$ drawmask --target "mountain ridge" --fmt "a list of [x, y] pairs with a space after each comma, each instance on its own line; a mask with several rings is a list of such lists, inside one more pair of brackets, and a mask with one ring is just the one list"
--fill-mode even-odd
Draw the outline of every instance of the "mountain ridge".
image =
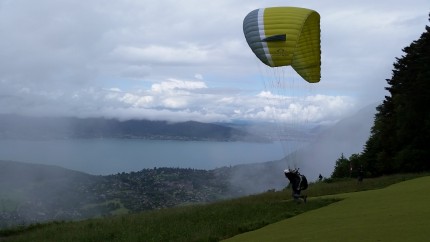
[[218, 124], [208, 123], [203, 123], [194, 121], [178, 122], [139, 120], [131, 120], [121, 121], [116, 119], [94, 118], [51, 117], [29, 117], [17, 115], [10, 115], [2, 114], [0, 117], [0, 138], [7, 139], [59, 139], [82, 138], [114, 138], [137, 139], [166, 140], [184, 140], [207, 141], [236, 141], [267, 142], [268, 140], [262, 137], [243, 130]]

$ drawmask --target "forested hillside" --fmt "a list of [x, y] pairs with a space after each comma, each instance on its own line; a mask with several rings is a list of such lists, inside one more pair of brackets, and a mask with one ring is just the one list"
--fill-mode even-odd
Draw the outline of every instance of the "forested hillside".
[[207, 171], [194, 169], [164, 168], [144, 169], [140, 171], [128, 173], [122, 173], [106, 176], [95, 176], [59, 167], [0, 160], [0, 228], [5, 227], [55, 220], [76, 220], [122, 213], [133, 213], [141, 211], [171, 207], [186, 204], [206, 203], [228, 198], [239, 196], [244, 194], [231, 188], [227, 178], [228, 174], [218, 170]]
[[342, 157], [337, 161], [333, 177], [342, 177], [350, 175], [350, 165], [355, 171], [362, 166], [368, 176], [376, 176], [404, 172], [421, 172], [430, 170], [430, 90], [430, 27], [426, 26], [426, 30], [418, 40], [414, 41], [407, 47], [403, 49], [404, 55], [395, 61], [391, 79], [387, 79], [389, 95], [385, 97], [384, 101], [378, 106], [370, 136], [366, 143], [362, 153], [353, 155], [349, 159]]

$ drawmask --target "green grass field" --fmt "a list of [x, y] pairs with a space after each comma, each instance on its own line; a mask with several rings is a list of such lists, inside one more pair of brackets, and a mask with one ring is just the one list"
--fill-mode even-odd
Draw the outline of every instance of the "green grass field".
[[399, 183], [380, 190], [376, 190], [342, 194], [333, 196], [345, 199], [323, 208], [304, 213], [295, 217], [278, 222], [254, 231], [242, 234], [226, 240], [224, 242], [279, 241], [384, 241], [390, 242], [397, 241], [430, 241], [430, 176]]
[[430, 186], [430, 176], [409, 180], [429, 174], [402, 174], [371, 179], [367, 179], [359, 185], [354, 179], [346, 179], [329, 183], [321, 182], [311, 184], [306, 192], [311, 197], [307, 204], [298, 204], [291, 200], [291, 190], [271, 192], [208, 204], [185, 206], [126, 215], [120, 215], [74, 222], [57, 222], [0, 230], [0, 241], [44, 241], [164, 241], [187, 241], [219, 241], [223, 239], [232, 238], [225, 241], [287, 241], [291, 239], [298, 241], [428, 241], [430, 230], [424, 230], [428, 227], [430, 196], [427, 191]]

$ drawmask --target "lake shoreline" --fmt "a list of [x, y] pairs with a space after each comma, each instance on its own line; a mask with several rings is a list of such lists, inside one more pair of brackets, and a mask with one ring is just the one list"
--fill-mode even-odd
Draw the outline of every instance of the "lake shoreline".
[[188, 141], [166, 140], [120, 139], [79, 139], [47, 140], [8, 140], [0, 139], [0, 159], [39, 164], [54, 165], [95, 175], [106, 175], [124, 172], [139, 171], [146, 168], [162, 167], [187, 168], [209, 170], [237, 165], [263, 162], [281, 159], [304, 143], [297, 142], [285, 142], [255, 143], [239, 141], [226, 142], [216, 141]]

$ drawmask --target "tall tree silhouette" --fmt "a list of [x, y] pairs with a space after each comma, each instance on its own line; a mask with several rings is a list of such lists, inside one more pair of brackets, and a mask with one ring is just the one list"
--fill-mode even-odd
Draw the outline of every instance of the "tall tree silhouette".
[[396, 58], [391, 79], [387, 79], [388, 87], [385, 88], [391, 94], [385, 98], [382, 104], [377, 107], [374, 124], [371, 130], [371, 135], [366, 143], [364, 150], [361, 156], [366, 165], [366, 169], [370, 174], [375, 176], [400, 172], [414, 172], [430, 170], [430, 27], [426, 26], [426, 30], [418, 40], [414, 41], [407, 47], [403, 49], [404, 55], [400, 58]]

